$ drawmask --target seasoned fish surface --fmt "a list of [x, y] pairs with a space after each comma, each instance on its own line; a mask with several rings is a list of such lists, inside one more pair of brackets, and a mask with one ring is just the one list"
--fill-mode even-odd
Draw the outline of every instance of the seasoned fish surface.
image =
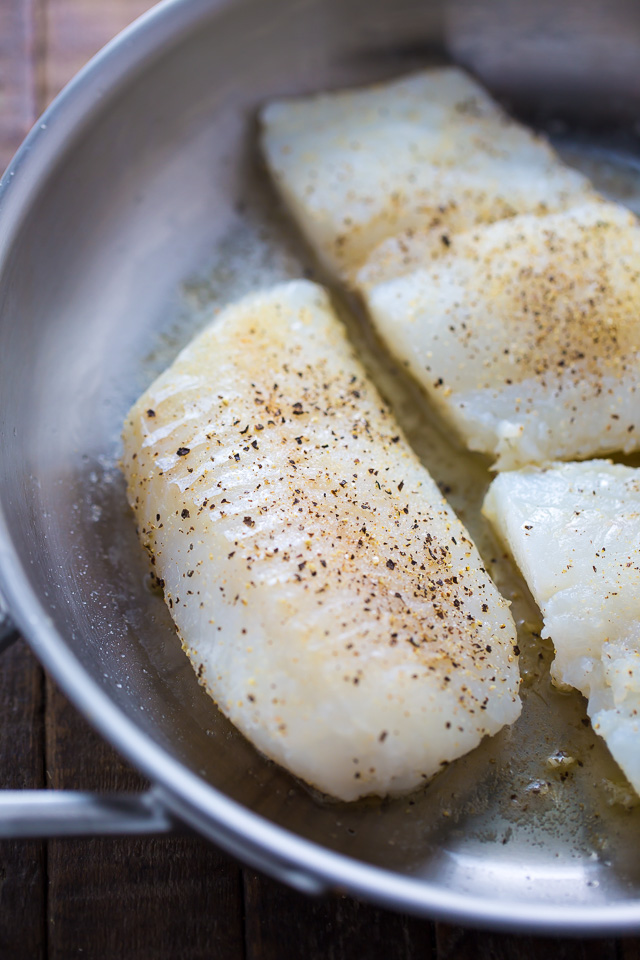
[[329, 269], [345, 279], [352, 279], [377, 244], [408, 229], [422, 231], [438, 245], [451, 232], [523, 212], [546, 212], [567, 207], [592, 193], [586, 177], [566, 167], [544, 140], [506, 116], [492, 98], [464, 72], [452, 67], [425, 71], [371, 87], [271, 103], [262, 112], [262, 146], [271, 174], [289, 209], [316, 253]]
[[640, 565], [640, 471], [602, 460], [583, 463], [554, 464], [548, 469], [530, 468], [500, 475], [493, 482], [485, 500], [484, 511], [511, 552], [544, 616], [544, 635], [553, 639], [556, 655], [551, 672], [558, 682], [578, 688], [588, 699], [588, 711], [595, 729], [604, 739], [636, 791], [640, 793]]
[[184, 646], [202, 683], [223, 711], [262, 752], [320, 790], [344, 800], [409, 790], [518, 716], [520, 709], [514, 623], [469, 537], [412, 451], [353, 353], [321, 287], [298, 280], [249, 297], [230, 307], [188, 347], [131, 409], [124, 428], [124, 465], [130, 502]]
[[632, 451], [638, 447], [640, 431], [640, 224], [627, 209], [602, 201], [542, 217], [522, 215], [452, 237], [447, 253], [414, 272], [369, 288], [365, 297], [373, 322], [388, 347], [409, 370], [470, 449], [495, 456], [497, 470], [555, 459], [577, 459], [617, 450]]

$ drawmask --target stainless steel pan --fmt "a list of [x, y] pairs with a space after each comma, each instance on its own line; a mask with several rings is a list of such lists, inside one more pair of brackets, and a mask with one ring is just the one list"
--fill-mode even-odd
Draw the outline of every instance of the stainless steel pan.
[[[0, 586], [12, 620], [81, 712], [155, 784], [142, 799], [48, 794], [0, 794], [0, 828], [4, 835], [166, 829], [182, 821], [247, 862], [311, 894], [337, 888], [413, 913], [502, 928], [588, 933], [640, 929], [639, 812], [613, 807], [579, 809], [578, 794], [529, 776], [540, 758], [524, 758], [519, 734], [504, 734], [451, 768], [421, 795], [394, 803], [326, 804], [259, 756], [213, 708], [180, 650], [162, 600], [151, 592], [117, 469], [118, 431], [127, 406], [217, 302], [243, 283], [242, 261], [251, 279], [296, 270], [297, 243], [276, 223], [268, 186], [254, 154], [254, 109], [270, 96], [369, 81], [451, 56], [468, 66], [524, 116], [575, 132], [574, 148], [593, 158], [606, 142], [617, 150], [606, 174], [620, 193], [632, 192], [640, 100], [640, 8], [631, 1], [564, 4], [420, 0], [167, 0], [105, 49], [66, 90], [35, 127], [4, 178], [0, 198]], [[537, 737], [527, 740], [529, 750], [560, 748], [562, 743], [539, 744], [565, 729], [568, 742], [582, 738], [579, 701], [566, 708], [545, 687]], [[604, 751], [583, 776], [581, 789], [597, 791]], [[510, 807], [515, 782], [532, 800], [515, 813]], [[568, 726], [552, 726], [553, 714], [565, 712]]]

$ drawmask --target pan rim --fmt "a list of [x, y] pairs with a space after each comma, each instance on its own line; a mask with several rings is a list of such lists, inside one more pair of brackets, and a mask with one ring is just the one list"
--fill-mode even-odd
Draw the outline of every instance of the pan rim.
[[[21, 564], [7, 525], [0, 489], [0, 585], [13, 619], [42, 664], [92, 726], [155, 785], [158, 795], [174, 815], [240, 859], [308, 893], [330, 889], [348, 892], [387, 907], [423, 916], [504, 931], [591, 936], [640, 931], [640, 899], [601, 906], [548, 904], [490, 900], [410, 877], [334, 852], [272, 823], [206, 783], [145, 733], [117, 706], [72, 653], [44, 609]], [[0, 181], [0, 273], [4, 267], [16, 233], [31, 210], [53, 164], [99, 107], [149, 62], [158, 57], [203, 20], [235, 0], [162, 0], [105, 46], [61, 92], [31, 130]]]

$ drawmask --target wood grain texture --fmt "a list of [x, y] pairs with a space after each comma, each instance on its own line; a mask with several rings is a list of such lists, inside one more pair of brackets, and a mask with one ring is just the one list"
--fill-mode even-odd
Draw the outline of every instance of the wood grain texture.
[[249, 871], [245, 872], [246, 960], [274, 960], [303, 957], [307, 960], [408, 960], [436, 960], [433, 948], [433, 924], [379, 909], [343, 896], [320, 900], [310, 899]]
[[[0, 787], [7, 789], [38, 789], [44, 786], [43, 739], [43, 678], [41, 669], [24, 643], [20, 641], [3, 654], [0, 666]], [[38, 959], [46, 957], [45, 906], [45, 844], [40, 841], [0, 841], [0, 957]]]
[[[237, 960], [243, 956], [243, 906], [240, 868], [199, 837], [180, 837], [55, 840], [48, 843], [48, 958], [62, 960], [78, 955], [105, 960], [174, 960], [178, 958]], [[53, 789], [86, 789], [99, 791], [140, 790], [147, 784], [102, 740], [93, 732], [52, 682], [48, 681], [46, 713], [47, 781]]]
[[569, 939], [505, 935], [476, 931], [437, 923], [436, 928], [437, 960], [617, 960], [617, 945], [615, 939], [600, 939], [584, 941]]
[[[25, 644], [21, 641], [4, 653], [0, 662], [0, 787], [7, 789], [35, 789], [44, 787], [43, 739], [44, 735], [43, 696], [43, 672]], [[46, 955], [45, 899], [45, 844], [40, 841], [0, 841], [0, 957], [42, 960]], [[0, 0], [0, 173], [4, 169], [35, 119], [35, 112], [33, 6], [26, 0]]]
[[52, 99], [62, 88], [84, 65], [96, 53], [121, 30], [153, 5], [149, 0], [40, 0], [45, 3], [43, 29], [46, 39], [43, 52], [43, 66], [47, 98]]
[[36, 0], [0, 0], [0, 172], [4, 171], [8, 162], [35, 119], [34, 56], [35, 58], [33, 4]]

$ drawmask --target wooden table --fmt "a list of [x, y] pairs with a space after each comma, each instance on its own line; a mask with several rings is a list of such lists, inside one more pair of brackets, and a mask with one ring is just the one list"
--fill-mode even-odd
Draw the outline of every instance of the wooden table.
[[[198, 837], [0, 842], [0, 960], [84, 957], [99, 960], [284, 960], [507, 960], [640, 960], [640, 938], [580, 942], [485, 934], [393, 914], [343, 897], [327, 901], [312, 901], [237, 865]], [[0, 666], [0, 782], [3, 787], [129, 790], [144, 787], [143, 782], [88, 726], [45, 674], [22, 642], [4, 654]], [[0, 169], [4, 166], [37, 116], [70, 77], [114, 34], [151, 5], [149, 0], [0, 0]]]

